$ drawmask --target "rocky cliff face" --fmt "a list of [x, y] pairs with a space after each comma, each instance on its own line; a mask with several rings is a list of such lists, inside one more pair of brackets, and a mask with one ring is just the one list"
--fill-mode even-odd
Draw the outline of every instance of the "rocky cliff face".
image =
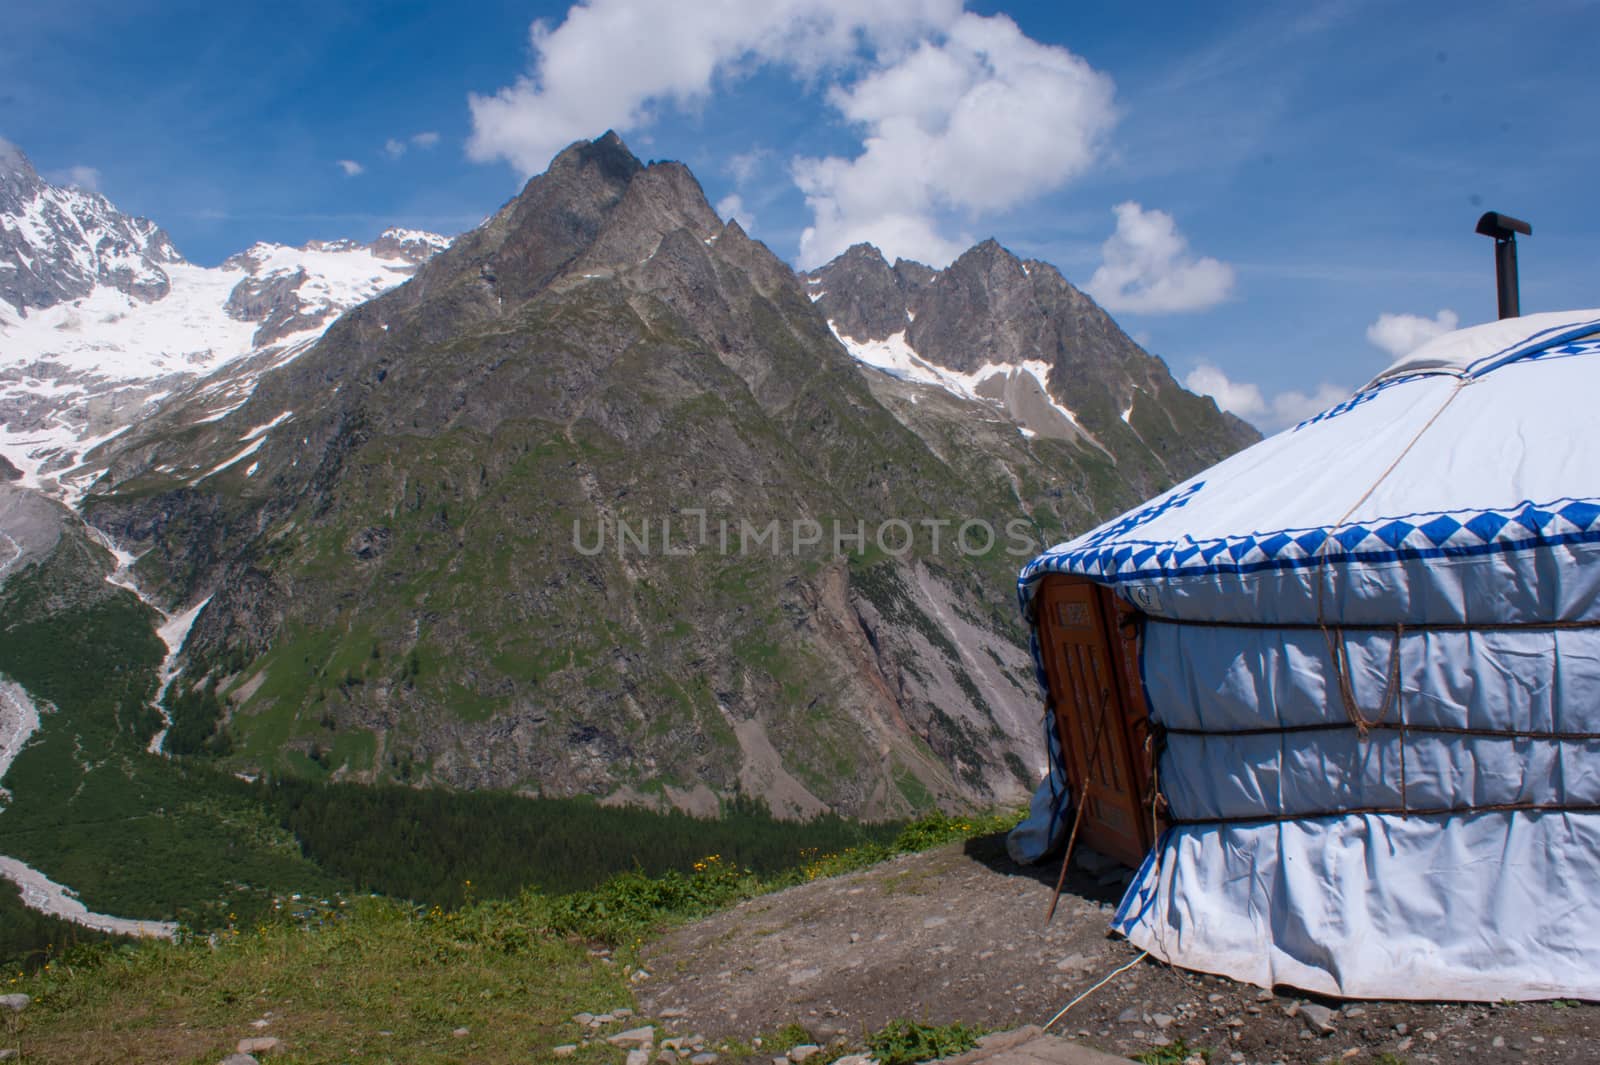
[[[845, 271], [802, 279], [736, 225], [718, 220], [691, 174], [678, 163], [641, 164], [614, 135], [571, 147], [487, 223], [424, 262], [410, 281], [347, 312], [298, 357], [259, 374], [246, 398], [219, 414], [203, 380], [91, 456], [85, 517], [141, 556], [136, 575], [174, 608], [203, 604], [174, 693], [178, 714], [211, 713], [209, 750], [237, 768], [525, 790], [707, 808], [733, 793], [751, 794], [794, 816], [826, 809], [867, 816], [1020, 797], [1036, 779], [1040, 712], [1011, 590], [1026, 554], [1140, 498], [1225, 448], [1241, 431], [1178, 386], [1052, 271], [983, 245], [941, 273], [852, 250]], [[862, 347], [908, 331], [896, 343], [962, 387], [948, 388], [862, 364]], [[264, 286], [236, 292], [235, 313], [277, 314], [285, 300]], [[1080, 396], [1063, 385], [1100, 359], [1115, 378]], [[1121, 416], [1124, 393], [1172, 434], [1148, 441], [1139, 415]], [[1106, 351], [1074, 349], [1086, 338], [1105, 340]]]

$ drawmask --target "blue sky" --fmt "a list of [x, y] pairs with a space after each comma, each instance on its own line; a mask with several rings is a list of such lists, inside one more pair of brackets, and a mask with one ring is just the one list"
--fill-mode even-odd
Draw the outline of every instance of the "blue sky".
[[640, 157], [683, 159], [711, 198], [788, 261], [806, 265], [862, 237], [934, 263], [991, 234], [1019, 254], [1054, 262], [1192, 386], [1204, 386], [1257, 423], [1273, 428], [1362, 383], [1407, 345], [1448, 324], [1494, 317], [1491, 242], [1471, 232], [1478, 213], [1489, 207], [1530, 219], [1536, 231], [1521, 247], [1524, 310], [1600, 305], [1600, 226], [1593, 189], [1600, 166], [1600, 79], [1592, 72], [1600, 9], [1594, 3], [1084, 4], [885, 0], [869, 6], [849, 0], [590, 0], [586, 3], [154, 3], [57, 0], [10, 10], [0, 48], [0, 135], [18, 143], [44, 173], [94, 184], [124, 209], [156, 219], [193, 261], [212, 264], [255, 241], [372, 236], [391, 223], [457, 233], [494, 211], [561, 143], [616, 127]]

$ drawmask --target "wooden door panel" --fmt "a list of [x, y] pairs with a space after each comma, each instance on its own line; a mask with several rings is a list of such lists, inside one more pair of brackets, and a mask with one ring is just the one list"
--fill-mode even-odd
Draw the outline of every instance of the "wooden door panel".
[[[1052, 576], [1043, 581], [1038, 602], [1040, 639], [1073, 802], [1083, 797], [1084, 813], [1078, 836], [1085, 845], [1137, 867], [1153, 842], [1144, 803], [1149, 783], [1147, 729], [1135, 655], [1125, 648], [1119, 625], [1118, 601], [1105, 590], [1082, 578]], [[1130, 681], [1127, 667], [1132, 656], [1134, 673]]]

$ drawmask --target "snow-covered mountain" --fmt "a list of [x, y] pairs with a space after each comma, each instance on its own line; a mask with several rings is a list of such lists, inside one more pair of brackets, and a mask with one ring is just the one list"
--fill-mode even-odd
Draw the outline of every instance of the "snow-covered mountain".
[[0, 300], [18, 309], [41, 308], [86, 295], [102, 286], [147, 299], [159, 298], [169, 290], [170, 279], [164, 267], [184, 261], [163, 230], [147, 219], [123, 215], [102, 195], [74, 187], [55, 187], [41, 179], [20, 149], [0, 138]]
[[843, 346], [863, 367], [876, 392], [893, 382], [910, 406], [945, 393], [966, 401], [975, 401], [1029, 439], [1041, 438], [1095, 450], [1128, 480], [1141, 465], [1169, 483], [1193, 467], [1194, 449], [1222, 456], [1258, 438], [1253, 428], [1180, 387], [1160, 360], [1143, 351], [1102, 309], [1046, 262], [1020, 259], [991, 239], [968, 250], [942, 271], [901, 259], [890, 265], [876, 247], [860, 243], [824, 266], [803, 275], [807, 293]]
[[52, 185], [40, 177], [20, 150], [0, 140], [0, 479], [11, 479], [71, 499], [87, 485], [72, 475], [82, 456], [176, 393], [198, 391], [209, 401], [208, 416], [219, 416], [247, 398], [259, 373], [298, 357], [342, 312], [402, 282], [450, 240], [418, 230], [390, 229], [370, 244], [313, 241], [300, 249], [262, 242], [212, 268], [189, 264], [155, 223], [123, 214], [98, 193]]

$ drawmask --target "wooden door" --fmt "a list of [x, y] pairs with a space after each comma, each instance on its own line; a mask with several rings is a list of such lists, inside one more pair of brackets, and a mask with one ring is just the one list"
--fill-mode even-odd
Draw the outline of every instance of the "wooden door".
[[1037, 601], [1039, 633], [1053, 708], [1073, 803], [1084, 797], [1084, 813], [1078, 835], [1080, 843], [1137, 868], [1155, 840], [1150, 811], [1153, 772], [1147, 720], [1138, 674], [1136, 634], [1121, 623], [1129, 611], [1110, 591], [1082, 578], [1052, 575], [1043, 580]]

